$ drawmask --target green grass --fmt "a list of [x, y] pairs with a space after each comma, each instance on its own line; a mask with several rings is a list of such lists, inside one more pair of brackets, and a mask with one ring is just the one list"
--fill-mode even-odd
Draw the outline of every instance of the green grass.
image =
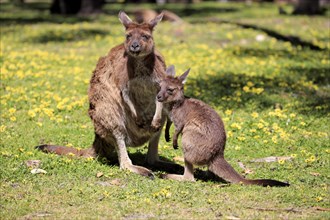
[[[1, 81], [0, 170], [1, 182], [0, 201], [1, 219], [22, 219], [46, 217], [55, 219], [235, 219], [329, 219], [330, 116], [329, 109], [330, 98], [329, 37], [329, 21], [327, 17], [281, 16], [277, 14], [277, 7], [271, 4], [255, 4], [248, 7], [242, 4], [225, 4], [211, 3], [195, 4], [189, 7], [182, 5], [165, 5], [165, 7], [177, 12], [187, 23], [179, 25], [161, 22], [155, 32], [155, 40], [168, 65], [175, 64], [178, 74], [191, 67], [191, 71], [186, 87], [186, 94], [204, 101], [216, 109], [224, 120], [228, 136], [226, 159], [240, 172], [244, 172], [238, 165], [238, 160], [254, 172], [245, 175], [249, 178], [271, 178], [290, 182], [291, 186], [286, 188], [265, 188], [253, 186], [227, 185], [223, 183], [198, 179], [195, 183], [170, 181], [158, 178], [150, 180], [119, 169], [117, 164], [108, 164], [95, 160], [43, 154], [35, 150], [34, 146], [43, 143], [67, 145], [84, 148], [89, 147], [93, 140], [93, 126], [87, 114], [88, 105], [87, 92], [89, 80], [98, 58], [123, 41], [123, 29], [116, 16], [123, 7], [129, 14], [135, 7], [131, 5], [109, 4], [105, 8], [109, 15], [86, 18], [52, 16], [47, 11], [48, 3], [43, 3], [24, 8], [15, 7], [9, 4], [1, 4], [0, 10], [1, 26]], [[209, 22], [213, 18], [254, 25], [270, 29], [284, 35], [293, 35], [324, 49], [319, 51], [293, 46], [288, 42], [279, 41], [257, 29], [244, 29], [236, 24]], [[159, 147], [161, 157], [170, 161], [182, 156], [181, 150], [173, 150], [170, 144], [162, 137]], [[269, 156], [291, 156], [292, 160], [267, 163], [254, 163], [250, 160]], [[40, 168], [46, 170], [47, 174], [31, 174], [31, 169], [24, 164], [29, 160], [41, 160]], [[135, 164], [142, 164], [147, 147], [129, 150]], [[263, 37], [263, 41], [255, 40], [258, 35]], [[289, 12], [291, 6], [285, 6]]]

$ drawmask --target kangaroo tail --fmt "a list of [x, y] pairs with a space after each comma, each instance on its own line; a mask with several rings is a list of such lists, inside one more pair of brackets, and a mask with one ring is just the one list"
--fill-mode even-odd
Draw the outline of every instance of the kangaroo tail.
[[52, 153], [60, 155], [65, 155], [74, 154], [75, 156], [86, 157], [95, 157], [96, 155], [95, 151], [93, 148], [83, 149], [79, 149], [71, 147], [62, 146], [50, 145], [38, 145], [40, 146], [36, 146], [35, 148], [42, 151], [46, 153]]
[[209, 170], [221, 178], [231, 183], [241, 183], [246, 185], [250, 185], [271, 186], [289, 186], [289, 184], [275, 180], [267, 179], [260, 179], [252, 180], [246, 179], [234, 170], [234, 168], [222, 157], [217, 156], [209, 165]]

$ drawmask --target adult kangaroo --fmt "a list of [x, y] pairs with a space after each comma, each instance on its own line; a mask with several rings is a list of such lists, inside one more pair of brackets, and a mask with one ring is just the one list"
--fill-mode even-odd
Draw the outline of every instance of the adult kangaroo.
[[89, 99], [89, 108], [88, 113], [94, 124], [95, 138], [91, 149], [79, 150], [62, 146], [46, 145], [37, 146], [41, 151], [62, 154], [73, 153], [80, 156], [90, 156], [94, 157], [99, 156], [111, 159], [115, 153], [117, 155], [121, 169], [127, 169], [135, 173], [145, 176], [153, 177], [152, 172], [145, 167], [133, 165], [127, 151], [127, 147], [138, 147], [149, 141], [147, 157], [147, 163], [151, 165], [164, 165], [165, 162], [159, 161], [158, 154], [158, 145], [161, 129], [166, 118], [162, 111], [161, 103], [158, 103], [157, 110], [157, 117], [153, 118], [156, 108], [156, 96], [159, 89], [159, 83], [166, 75], [165, 70], [166, 68], [164, 59], [155, 49], [152, 33], [155, 27], [161, 20], [163, 15], [159, 15], [147, 23], [138, 24], [132, 21], [122, 10], [119, 14], [119, 19], [125, 28], [126, 39], [124, 43], [112, 48], [106, 56], [100, 58], [97, 64], [90, 81], [90, 85], [88, 93]]
[[[189, 72], [189, 69], [182, 75], [178, 77], [174, 77], [175, 73], [174, 67], [170, 66], [167, 70], [168, 76], [160, 82], [161, 89], [157, 96], [157, 101], [164, 103], [164, 107], [168, 110], [170, 119], [175, 124], [175, 132], [173, 136], [173, 147], [177, 148], [178, 135], [182, 133], [182, 139], [181, 139], [184, 155], [185, 168], [183, 175], [169, 174], [165, 175], [166, 178], [177, 180], [183, 180], [194, 181], [193, 165], [207, 165], [210, 171], [221, 178], [232, 183], [240, 183], [248, 185], [275, 186], [289, 186], [289, 184], [275, 180], [267, 179], [262, 179], [252, 180], [246, 179], [236, 172], [233, 168], [224, 158], [224, 152], [226, 140], [226, 135], [224, 125], [218, 114], [211, 107], [199, 100], [191, 98], [184, 97], [184, 83]], [[166, 126], [166, 139], [169, 140], [169, 130], [170, 126]]]

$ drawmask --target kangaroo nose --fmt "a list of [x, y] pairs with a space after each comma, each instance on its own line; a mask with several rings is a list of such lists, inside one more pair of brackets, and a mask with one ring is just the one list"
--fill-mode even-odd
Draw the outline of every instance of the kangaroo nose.
[[139, 43], [137, 42], [133, 42], [131, 46], [131, 50], [134, 51], [138, 51], [140, 47]]

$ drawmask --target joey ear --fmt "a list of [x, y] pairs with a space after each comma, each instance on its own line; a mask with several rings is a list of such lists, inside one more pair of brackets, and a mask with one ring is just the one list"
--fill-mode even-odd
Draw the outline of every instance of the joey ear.
[[170, 65], [166, 70], [166, 74], [173, 77], [175, 76], [175, 69], [174, 65]]
[[190, 68], [182, 74], [178, 79], [183, 83], [181, 84], [185, 84], [186, 80], [187, 77], [190, 71]]
[[129, 24], [133, 22], [132, 21], [124, 11], [120, 11], [118, 16], [119, 18], [119, 19], [126, 29], [127, 29]]
[[152, 31], [156, 25], [162, 20], [164, 13], [162, 12], [149, 22], [149, 24], [151, 28]]

